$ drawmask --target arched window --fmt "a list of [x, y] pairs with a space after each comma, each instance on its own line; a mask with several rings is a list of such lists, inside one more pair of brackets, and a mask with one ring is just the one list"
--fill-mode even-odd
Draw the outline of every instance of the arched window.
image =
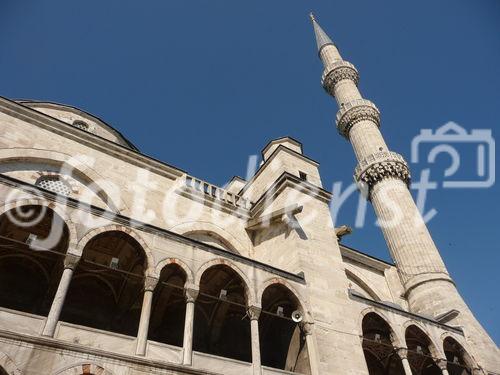
[[53, 297], [57, 289], [69, 240], [69, 231], [62, 218], [49, 208], [42, 206], [29, 205], [12, 209], [0, 216], [0, 306], [25, 312], [47, 316], [50, 309]]
[[369, 375], [405, 375], [404, 369], [402, 365], [402, 361], [392, 343], [391, 337], [392, 331], [387, 322], [375, 313], [369, 313], [364, 316], [362, 323], [363, 337], [362, 346], [366, 361]]
[[148, 339], [163, 343], [182, 347], [183, 341], [183, 335], [186, 307], [186, 299], [184, 293], [184, 286], [187, 277], [183, 269], [176, 264], [170, 264], [162, 269], [159, 281], [155, 289], [153, 297], [152, 309], [148, 334]]
[[143, 294], [144, 274], [146, 259], [143, 249], [136, 240], [124, 232], [116, 231], [110, 231], [99, 234], [88, 242], [83, 251], [82, 257], [76, 268], [61, 315], [61, 320], [72, 323], [132, 336], [136, 336], [141, 311]]
[[246, 307], [247, 303], [245, 283], [237, 273], [229, 267], [224, 265], [215, 265], [206, 270], [202, 276], [200, 283], [200, 292], [195, 304], [193, 350], [201, 352], [251, 362], [251, 348], [250, 323], [246, 315]]
[[471, 359], [469, 355], [461, 345], [454, 339], [448, 336], [443, 343], [443, 347], [447, 361], [448, 361], [447, 368], [449, 375], [471, 375], [472, 373], [473, 364]]
[[406, 330], [405, 335], [405, 339], [408, 350], [408, 360], [412, 369], [412, 373], [415, 375], [441, 375], [442, 373], [440, 368], [436, 364], [431, 355], [430, 347], [431, 343], [430, 339], [427, 336], [421, 329], [414, 325], [410, 325]]
[[73, 126], [80, 129], [88, 132], [90, 129], [89, 125], [84, 121], [80, 120], [75, 120], [72, 125]]
[[54, 176], [43, 176], [37, 179], [35, 185], [47, 190], [54, 192], [61, 195], [68, 196], [71, 194], [71, 187], [63, 180], [58, 176]]
[[265, 289], [262, 296], [262, 311], [259, 320], [259, 332], [261, 352], [261, 359], [262, 365], [279, 369], [306, 374], [310, 373], [309, 359], [304, 335], [299, 324], [295, 323], [291, 318], [293, 311], [300, 310], [300, 305], [296, 296], [287, 288], [281, 284], [272, 284]]

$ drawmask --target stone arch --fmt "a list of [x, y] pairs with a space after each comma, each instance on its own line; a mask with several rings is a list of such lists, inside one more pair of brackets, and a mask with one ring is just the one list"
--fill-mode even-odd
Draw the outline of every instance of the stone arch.
[[9, 375], [22, 375], [22, 373], [15, 363], [6, 353], [0, 352], [0, 369], [2, 369]]
[[104, 178], [96, 171], [88, 165], [78, 161], [74, 156], [61, 152], [50, 150], [43, 150], [28, 148], [16, 148], [14, 149], [6, 149], [0, 150], [0, 165], [9, 162], [28, 162], [51, 165], [57, 167], [62, 167], [66, 166], [71, 172], [76, 172], [75, 176], [79, 177], [85, 182], [89, 184], [93, 184], [99, 189], [96, 195], [104, 201], [113, 212], [119, 212], [127, 207], [121, 197], [117, 197], [116, 201], [105, 191], [112, 190]]
[[302, 296], [285, 280], [275, 277], [264, 282], [258, 296], [261, 309], [259, 320], [259, 334], [262, 365], [282, 370], [306, 374], [311, 374], [309, 351], [307, 346], [305, 330], [303, 324], [293, 320], [294, 311], [299, 310], [304, 315], [303, 322], [312, 323], [310, 315], [306, 308]]
[[405, 334], [407, 329], [411, 326], [415, 326], [428, 338], [429, 342], [429, 348], [431, 355], [435, 358], [439, 358], [443, 357], [443, 353], [441, 349], [439, 344], [437, 344], [435, 339], [433, 335], [419, 322], [412, 319], [403, 323], [402, 330], [403, 334]]
[[365, 309], [360, 313], [360, 318], [358, 324], [359, 328], [359, 332], [363, 333], [363, 320], [365, 316], [371, 313], [378, 315], [381, 319], [385, 321], [390, 328], [392, 337], [391, 338], [393, 343], [395, 347], [404, 347], [405, 339], [404, 341], [404, 336], [401, 335], [401, 332], [395, 329], [392, 320], [384, 313], [378, 310], [373, 307], [369, 307]]
[[86, 245], [96, 236], [106, 232], [110, 232], [115, 231], [122, 232], [128, 235], [138, 242], [144, 252], [146, 256], [147, 262], [147, 266], [145, 272], [145, 276], [151, 276], [155, 277], [155, 263], [153, 255], [151, 250], [144, 240], [132, 229], [128, 227], [121, 225], [115, 224], [111, 224], [106, 226], [95, 228], [88, 231], [80, 240], [77, 245], [76, 250], [77, 254], [81, 256]]
[[394, 327], [389, 323], [390, 321], [384, 314], [371, 308], [362, 311], [361, 327], [361, 336], [362, 348], [365, 359], [367, 371], [371, 375], [400, 375], [405, 373], [401, 356], [399, 349], [404, 347], [402, 341]]
[[213, 233], [215, 234], [229, 244], [232, 249], [238, 253], [243, 255], [247, 255], [251, 254], [252, 245], [250, 240], [247, 235], [243, 238], [236, 233], [230, 228], [222, 228], [215, 224], [207, 221], [189, 221], [191, 222], [186, 222], [175, 225], [169, 228], [169, 230], [179, 233], [185, 236], [190, 233], [195, 232], [200, 232]]
[[230, 268], [238, 274], [242, 280], [245, 286], [247, 303], [250, 306], [255, 303], [255, 295], [254, 291], [250, 287], [251, 284], [250, 281], [246, 275], [236, 264], [229, 260], [224, 258], [218, 258], [209, 261], [203, 264], [196, 272], [195, 280], [194, 282], [195, 286], [199, 287], [201, 279], [206, 270], [214, 266], [220, 265], [224, 265]]
[[190, 267], [185, 263], [179, 259], [175, 258], [167, 258], [160, 261], [160, 262], [156, 264], [155, 273], [156, 277], [159, 277], [160, 274], [162, 269], [167, 266], [171, 264], [175, 264], [182, 268], [186, 274], [187, 278], [186, 283], [194, 284], [194, 273]]
[[70, 253], [74, 253], [76, 246], [78, 241], [77, 236], [76, 226], [70, 218], [66, 213], [67, 206], [61, 205], [55, 202], [52, 202], [42, 198], [24, 198], [26, 199], [12, 200], [7, 202], [0, 207], [0, 216], [9, 211], [13, 209], [18, 209], [24, 206], [41, 206], [50, 209], [56, 213], [63, 221], [65, 223], [69, 233], [69, 240], [67, 252]]
[[291, 292], [296, 298], [300, 308], [303, 313], [307, 319], [304, 320], [308, 321], [312, 321], [311, 312], [309, 305], [301, 293], [299, 293], [297, 289], [286, 280], [282, 278], [278, 277], [273, 277], [268, 279], [263, 283], [260, 286], [257, 291], [257, 306], [261, 306], [262, 302], [262, 297], [265, 290], [270, 286], [274, 284], [281, 284]]
[[479, 368], [478, 364], [474, 357], [470, 354], [471, 352], [466, 343], [464, 339], [460, 338], [460, 337], [449, 332], [446, 332], [441, 335], [442, 347], [443, 352], [446, 353], [445, 348], [445, 343], [447, 340], [451, 340], [459, 345], [462, 351], [463, 359], [466, 366], [470, 368], [471, 372], [474, 368], [475, 369]]
[[55, 372], [54, 375], [114, 375], [112, 372], [94, 363], [82, 362], [78, 364], [74, 364]]
[[371, 297], [376, 301], [382, 301], [381, 295], [382, 295], [380, 292], [376, 291], [374, 287], [369, 286], [369, 285], [359, 273], [351, 269], [345, 268], [345, 272], [348, 279], [349, 280], [353, 282], [357, 285]]

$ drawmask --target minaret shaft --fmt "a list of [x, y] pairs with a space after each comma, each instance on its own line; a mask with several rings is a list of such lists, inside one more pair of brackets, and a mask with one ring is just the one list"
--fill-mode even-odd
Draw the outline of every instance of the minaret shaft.
[[380, 131], [380, 112], [374, 104], [363, 98], [357, 87], [359, 77], [356, 68], [348, 62], [343, 60], [337, 48], [312, 17], [320, 56], [325, 68], [322, 78], [322, 84], [326, 91], [336, 99], [339, 107], [336, 120], [339, 133], [351, 142], [358, 162], [355, 172], [355, 179], [372, 203], [392, 257], [395, 262], [405, 289], [411, 312], [433, 316], [437, 316], [456, 308], [460, 313], [451, 324], [464, 326], [467, 338], [486, 367], [492, 370], [500, 370], [500, 361], [497, 347], [473, 315], [457, 291], [453, 282], [435, 245], [409, 190], [409, 168], [402, 156], [390, 151]]

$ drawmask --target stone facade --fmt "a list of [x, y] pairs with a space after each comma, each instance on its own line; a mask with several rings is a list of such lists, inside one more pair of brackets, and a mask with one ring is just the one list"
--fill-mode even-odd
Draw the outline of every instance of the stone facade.
[[[100, 119], [72, 107], [50, 103], [16, 102], [0, 97], [0, 274], [0, 374], [107, 375], [171, 374], [369, 374], [500, 373], [498, 349], [460, 298], [423, 223], [418, 235], [409, 220], [384, 232], [397, 267], [340, 244], [329, 213], [330, 194], [322, 188], [318, 163], [305, 156], [300, 142], [287, 137], [271, 141], [263, 150], [263, 163], [251, 179], [234, 178], [226, 188], [217, 187], [140, 153], [127, 139]], [[355, 176], [369, 185], [369, 196], [380, 219], [392, 219], [384, 198], [386, 194], [393, 195], [409, 215], [417, 212], [407, 188], [410, 171], [400, 156], [389, 151], [379, 131], [378, 108], [361, 98], [357, 89], [358, 75], [353, 65], [342, 61], [335, 47], [315, 22], [321, 56], [328, 70], [324, 80], [326, 90], [337, 98], [343, 111], [339, 118], [340, 132], [352, 142], [361, 167]], [[71, 188], [51, 191], [38, 184], [42, 175]]]

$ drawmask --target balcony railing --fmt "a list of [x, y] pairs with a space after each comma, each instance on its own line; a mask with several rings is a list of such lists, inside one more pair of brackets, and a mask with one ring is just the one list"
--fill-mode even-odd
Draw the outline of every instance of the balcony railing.
[[247, 199], [237, 194], [235, 194], [216, 186], [204, 181], [191, 176], [187, 175], [185, 179], [185, 187], [194, 190], [214, 199], [220, 201], [224, 202], [238, 208], [241, 208], [249, 210], [252, 206], [252, 203]]

